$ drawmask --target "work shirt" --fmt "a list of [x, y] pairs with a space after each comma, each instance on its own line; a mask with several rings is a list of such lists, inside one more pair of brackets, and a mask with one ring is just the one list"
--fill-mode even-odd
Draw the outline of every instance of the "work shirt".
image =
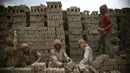
[[[85, 51], [84, 56], [84, 58], [79, 62], [82, 64], [86, 63], [90, 63], [92, 61], [93, 57], [92, 54], [93, 56], [92, 49], [88, 46], [86, 46], [84, 49], [84, 53]], [[85, 44], [87, 45], [89, 44]]]
[[51, 62], [51, 66], [55, 67], [53, 66], [57, 67], [62, 66], [63, 62], [65, 62], [66, 61], [67, 62], [69, 60], [71, 60], [68, 56], [64, 50], [65, 49], [60, 49], [59, 53], [58, 51], [55, 50], [57, 49], [52, 49], [50, 53], [51, 53], [51, 57], [50, 58]]
[[31, 49], [28, 55], [24, 54], [25, 60], [26, 58], [26, 62], [28, 65], [32, 64], [37, 61], [37, 59], [42, 55], [35, 49]]
[[[103, 15], [101, 21], [101, 28], [105, 28], [106, 27], [110, 24], [111, 18], [111, 16], [107, 13]], [[112, 32], [111, 26], [110, 28], [109, 28], [103, 31], [108, 32]]]

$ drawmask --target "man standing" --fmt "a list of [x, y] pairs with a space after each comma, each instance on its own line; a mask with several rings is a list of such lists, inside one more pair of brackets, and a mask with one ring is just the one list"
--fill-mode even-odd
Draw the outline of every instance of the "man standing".
[[80, 64], [86, 64], [84, 63], [90, 64], [90, 63], [93, 59], [93, 55], [92, 50], [86, 42], [82, 39], [81, 38], [78, 42], [79, 47], [84, 50], [84, 57], [80, 62]]
[[[112, 25], [111, 17], [108, 13], [108, 10], [106, 4], [101, 6], [100, 7], [100, 12], [102, 17], [101, 18], [101, 26], [102, 27], [98, 28], [98, 30], [101, 34], [101, 36], [99, 40], [99, 42], [98, 49], [103, 51], [100, 53], [107, 53], [109, 56], [109, 51], [111, 42], [111, 38], [112, 28], [111, 30], [113, 23]], [[102, 44], [102, 49], [101, 47]]]

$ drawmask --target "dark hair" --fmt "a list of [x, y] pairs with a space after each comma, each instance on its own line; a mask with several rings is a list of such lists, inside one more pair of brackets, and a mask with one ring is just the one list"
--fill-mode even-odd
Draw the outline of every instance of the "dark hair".
[[101, 6], [100, 5], [100, 9], [104, 10], [102, 11], [104, 12], [108, 12], [108, 8], [106, 4], [105, 4]]

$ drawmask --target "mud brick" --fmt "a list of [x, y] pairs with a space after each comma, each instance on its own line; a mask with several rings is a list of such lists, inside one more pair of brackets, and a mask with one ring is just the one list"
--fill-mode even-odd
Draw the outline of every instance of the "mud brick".
[[110, 71], [110, 73], [116, 73], [116, 71]]
[[96, 60], [97, 62], [102, 63], [105, 61], [108, 61], [109, 58], [108, 55], [103, 54], [98, 56], [97, 55]]
[[60, 68], [60, 73], [65, 73], [65, 68]]
[[118, 70], [114, 70], [117, 72], [115, 73], [122, 73]]
[[31, 69], [33, 70], [37, 70], [35, 71], [40, 70], [44, 70], [46, 68], [46, 64], [44, 63], [37, 63], [33, 65], [31, 65]]
[[80, 73], [79, 69], [77, 68], [76, 67], [73, 71], [73, 73]]
[[86, 71], [86, 66], [83, 64], [79, 64], [79, 67], [80, 71]]
[[102, 71], [108, 71], [108, 66], [103, 66], [101, 67]]
[[99, 70], [94, 68], [93, 66], [90, 66], [90, 69], [95, 73], [99, 73]]
[[118, 65], [114, 65], [113, 68], [115, 70], [119, 69], [118, 68]]
[[122, 59], [123, 64], [129, 64], [126, 62], [128, 61], [124, 59], [123, 61]]
[[117, 60], [117, 62], [120, 66], [122, 63], [122, 61], [121, 60]]
[[92, 64], [92, 66], [96, 68], [100, 68], [101, 67], [101, 63], [97, 62], [98, 61], [93, 61]]
[[117, 65], [117, 60], [115, 59], [109, 59], [108, 62], [109, 60], [109, 65]]
[[113, 66], [108, 66], [108, 70], [113, 70]]

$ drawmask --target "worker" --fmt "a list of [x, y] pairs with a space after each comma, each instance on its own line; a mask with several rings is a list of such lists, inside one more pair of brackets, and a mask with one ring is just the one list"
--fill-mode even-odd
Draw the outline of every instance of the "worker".
[[15, 64], [17, 59], [16, 56], [16, 50], [17, 38], [17, 34], [15, 29], [10, 29], [9, 32], [9, 34], [5, 41], [6, 43], [6, 47], [3, 52], [3, 61], [5, 62], [5, 66], [9, 67], [13, 67]]
[[59, 39], [55, 39], [57, 40], [54, 40], [53, 45], [53, 49], [51, 49], [50, 54], [51, 52], [50, 58], [50, 62], [49, 66], [52, 67], [62, 67], [65, 65], [63, 64], [71, 61], [73, 60], [69, 58], [64, 49], [61, 48], [61, 41]]
[[26, 63], [26, 65], [30, 65], [34, 64], [38, 62], [40, 62], [41, 58], [41, 54], [35, 49], [31, 49], [28, 44], [24, 43], [21, 45], [22, 52], [23, 50], [23, 55], [25, 59]]
[[100, 36], [98, 47], [98, 51], [102, 50], [101, 51], [100, 54], [106, 54], [110, 55], [110, 51], [109, 53], [111, 46], [110, 48], [111, 44], [111, 40], [112, 36], [111, 37], [113, 23], [112, 22], [111, 17], [108, 13], [108, 9], [105, 3], [104, 5], [100, 6], [101, 20], [101, 25], [98, 29], [98, 30], [101, 34], [101, 38]]
[[84, 56], [82, 60], [81, 59], [80, 64], [90, 64], [93, 59], [93, 55], [92, 48], [82, 39], [81, 38], [78, 42], [79, 47], [83, 50], [84, 50]]

